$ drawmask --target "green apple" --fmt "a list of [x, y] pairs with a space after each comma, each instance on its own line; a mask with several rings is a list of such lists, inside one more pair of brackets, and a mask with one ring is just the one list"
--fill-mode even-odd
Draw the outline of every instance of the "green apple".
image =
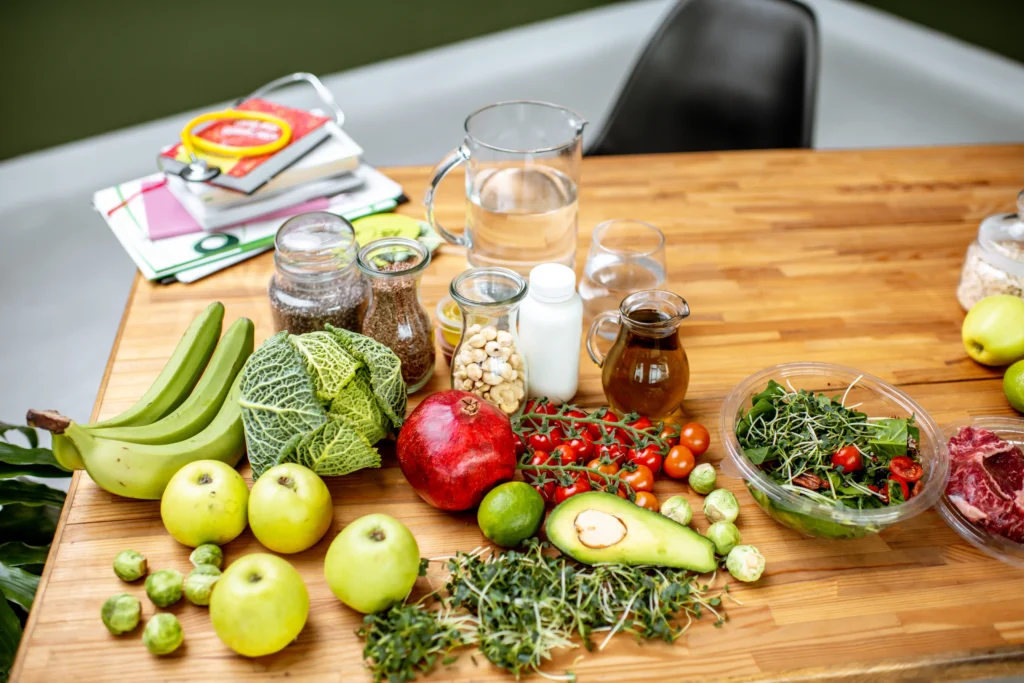
[[1004, 376], [1003, 383], [1004, 392], [1011, 406], [1020, 413], [1024, 413], [1024, 359], [1015, 363], [1008, 368]]
[[982, 364], [992, 366], [1000, 366], [1009, 364], [1024, 358], [1024, 299], [1010, 295], [994, 295], [982, 299], [969, 311], [964, 320], [962, 330], [962, 339], [969, 357]]
[[309, 596], [301, 575], [285, 560], [272, 554], [250, 554], [238, 559], [225, 570], [214, 587], [209, 606], [210, 618], [215, 631], [223, 643], [236, 652], [248, 657], [258, 657], [280, 651], [297, 637], [305, 625], [309, 610]]
[[333, 506], [330, 492], [321, 478], [311, 470], [299, 464], [289, 463], [276, 466], [268, 470], [253, 484], [248, 503], [248, 518], [250, 527], [259, 542], [270, 550], [280, 553], [296, 553], [307, 549], [317, 543], [330, 527], [333, 515]]
[[247, 506], [249, 492], [243, 477], [229, 465], [216, 460], [199, 460], [182, 467], [171, 479], [162, 495], [160, 510], [164, 525], [169, 534], [185, 546], [195, 547], [207, 543], [223, 545], [237, 537], [247, 526]]
[[333, 541], [327, 553], [324, 568], [326, 581], [334, 594], [345, 604], [358, 611], [367, 614], [381, 611], [406, 598], [412, 589], [419, 573], [420, 557], [417, 542], [407, 527], [398, 520], [383, 514], [370, 514], [353, 521]]

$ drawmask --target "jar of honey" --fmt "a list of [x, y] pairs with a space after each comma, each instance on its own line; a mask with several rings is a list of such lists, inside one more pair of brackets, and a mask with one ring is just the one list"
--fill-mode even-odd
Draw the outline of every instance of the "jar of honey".
[[[592, 360], [602, 368], [602, 384], [607, 399], [612, 408], [621, 414], [635, 412], [655, 420], [667, 417], [681, 406], [687, 392], [689, 380], [689, 364], [679, 333], [680, 324], [689, 314], [688, 305], [682, 297], [670, 292], [659, 290], [644, 290], [626, 297], [621, 303], [618, 311], [606, 311], [597, 315], [591, 326], [587, 339], [587, 350]], [[607, 321], [619, 324], [618, 334], [610, 350], [603, 357], [595, 345], [595, 338]]]

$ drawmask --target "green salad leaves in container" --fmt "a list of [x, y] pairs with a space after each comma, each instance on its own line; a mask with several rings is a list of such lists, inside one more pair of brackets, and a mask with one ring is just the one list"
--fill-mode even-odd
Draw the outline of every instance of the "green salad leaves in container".
[[248, 452], [254, 481], [270, 467], [287, 462], [299, 463], [322, 476], [340, 476], [360, 469], [380, 467], [380, 456], [374, 444], [401, 426], [406, 408], [407, 394], [398, 357], [387, 347], [368, 337], [328, 325], [326, 330], [299, 335], [281, 332], [266, 340], [249, 358], [243, 370], [240, 402]]
[[722, 469], [725, 474], [744, 479], [755, 501], [766, 513], [781, 524], [811, 536], [830, 538], [858, 538], [909, 518], [934, 505], [944, 489], [949, 472], [948, 456], [941, 432], [924, 410], [911, 397], [880, 379], [840, 366], [821, 363], [795, 363], [771, 367], [747, 378], [732, 391], [723, 405], [720, 428], [729, 456]]

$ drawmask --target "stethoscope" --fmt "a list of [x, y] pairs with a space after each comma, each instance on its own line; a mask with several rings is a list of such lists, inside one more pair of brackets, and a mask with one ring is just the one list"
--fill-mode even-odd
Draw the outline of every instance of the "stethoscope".
[[[322, 102], [333, 112], [335, 123], [340, 127], [344, 121], [344, 114], [329, 91], [315, 75], [305, 72], [298, 72], [274, 80], [246, 96], [235, 100], [229, 109], [202, 114], [189, 121], [181, 132], [182, 145], [190, 160], [179, 172], [180, 177], [189, 182], [206, 182], [216, 177], [221, 171], [220, 167], [209, 164], [195, 153], [201, 151], [228, 157], [247, 157], [271, 154], [285, 147], [291, 139], [292, 127], [280, 117], [264, 112], [241, 110], [235, 108], [246, 100], [264, 96], [271, 92], [300, 81], [308, 83], [315, 89]], [[261, 145], [245, 146], [234, 146], [211, 142], [197, 136], [193, 131], [197, 126], [217, 120], [248, 120], [269, 123], [279, 128], [279, 135], [275, 140]]]

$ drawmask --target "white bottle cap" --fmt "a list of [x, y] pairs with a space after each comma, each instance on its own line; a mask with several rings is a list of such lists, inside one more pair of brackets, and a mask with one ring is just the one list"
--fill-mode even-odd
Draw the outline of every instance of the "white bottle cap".
[[535, 267], [530, 271], [529, 286], [529, 292], [532, 297], [539, 301], [546, 303], [560, 303], [568, 300], [575, 294], [576, 280], [574, 270], [564, 265], [556, 263], [545, 263]]

